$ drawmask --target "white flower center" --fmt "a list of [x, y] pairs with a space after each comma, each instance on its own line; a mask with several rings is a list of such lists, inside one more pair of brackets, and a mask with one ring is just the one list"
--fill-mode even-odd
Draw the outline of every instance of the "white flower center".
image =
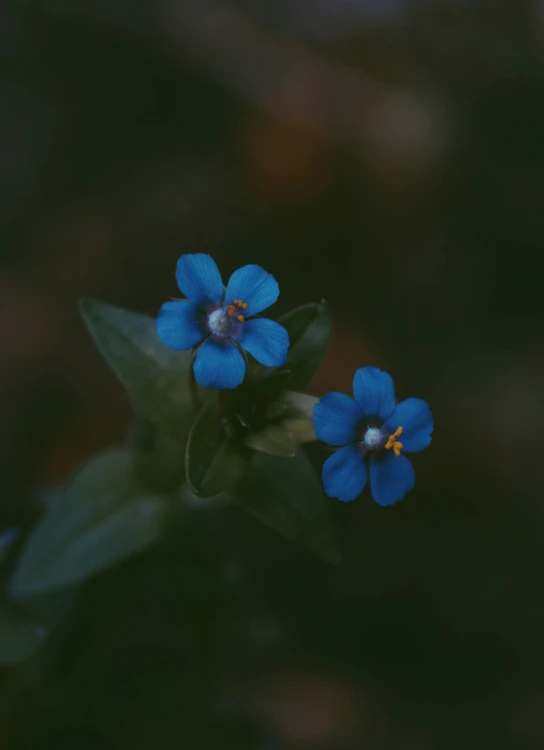
[[363, 443], [366, 448], [370, 450], [375, 449], [379, 447], [383, 444], [383, 437], [382, 432], [380, 428], [372, 427], [367, 428], [367, 429], [363, 439]]
[[229, 332], [231, 325], [231, 321], [227, 313], [224, 309], [221, 308], [208, 315], [208, 326], [211, 333], [215, 335], [224, 335]]

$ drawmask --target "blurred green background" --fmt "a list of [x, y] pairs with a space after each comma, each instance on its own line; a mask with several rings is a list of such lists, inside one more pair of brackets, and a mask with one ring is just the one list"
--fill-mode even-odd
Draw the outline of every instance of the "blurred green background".
[[282, 291], [275, 315], [307, 301], [328, 300], [336, 316], [331, 351], [309, 389], [317, 397], [332, 389], [350, 391], [354, 369], [370, 363], [393, 374], [399, 399], [414, 395], [430, 402], [437, 421], [433, 446], [415, 460], [417, 487], [398, 507], [382, 509], [366, 493], [353, 504], [333, 506], [346, 564], [336, 571], [233, 509], [191, 514], [184, 536], [95, 578], [84, 589], [81, 611], [46, 675], [13, 692], [13, 674], [0, 672], [2, 747], [12, 750], [219, 748], [223, 750], [437, 750], [459, 748], [530, 750], [544, 746], [543, 470], [540, 432], [544, 416], [541, 278], [544, 241], [544, 3], [540, 0], [155, 0], [4, 0], [0, 9], [0, 345], [0, 463], [3, 478], [0, 529], [31, 526], [40, 513], [42, 492], [64, 480], [92, 453], [124, 439], [131, 412], [123, 392], [95, 349], [77, 314], [77, 298], [85, 295], [152, 314], [177, 291], [173, 270], [180, 253], [205, 252], [214, 256], [226, 276], [241, 264], [257, 262], [277, 277]]

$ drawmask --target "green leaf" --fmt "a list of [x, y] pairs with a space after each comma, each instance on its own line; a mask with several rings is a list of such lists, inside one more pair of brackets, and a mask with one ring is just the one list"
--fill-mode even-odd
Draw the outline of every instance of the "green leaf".
[[291, 432], [282, 425], [269, 425], [260, 432], [250, 434], [245, 440], [245, 445], [257, 451], [266, 453], [271, 455], [289, 458], [295, 456], [297, 451], [297, 444]]
[[317, 370], [324, 357], [330, 341], [332, 330], [332, 316], [325, 301], [318, 304], [312, 303], [296, 308], [280, 318], [278, 322], [282, 324], [288, 331], [290, 339], [290, 347], [287, 361], [283, 368], [291, 371], [289, 386], [292, 390], [304, 390]]
[[313, 424], [313, 409], [318, 400], [314, 397], [285, 390], [274, 403], [275, 409], [274, 413], [279, 414], [275, 421], [268, 424], [260, 431], [252, 433], [245, 438], [245, 445], [254, 449], [271, 455], [287, 457], [293, 457], [296, 453], [299, 446], [317, 439]]
[[41, 624], [34, 621], [28, 617], [19, 613], [9, 602], [0, 602], [0, 666], [9, 666], [23, 662], [30, 658], [44, 643], [48, 634], [46, 628]]
[[45, 592], [78, 583], [125, 558], [138, 553], [157, 541], [163, 531], [163, 522], [167, 509], [166, 500], [161, 495], [141, 490], [134, 477], [132, 456], [125, 449], [113, 449], [94, 458], [77, 473], [63, 492], [53, 498], [45, 514], [27, 540], [9, 586], [10, 594], [17, 598]]
[[252, 451], [241, 442], [239, 431], [235, 424], [225, 416], [225, 412], [213, 401], [209, 401], [202, 408], [190, 432], [186, 450], [186, 478], [192, 490], [201, 497], [211, 497], [232, 486], [244, 475]]
[[190, 386], [191, 364], [186, 352], [177, 352], [168, 348], [157, 338], [155, 318], [89, 299], [82, 299], [79, 304], [82, 316], [99, 349], [127, 391], [138, 413], [160, 425], [179, 438], [187, 438], [182, 433], [187, 429], [192, 409]]
[[313, 413], [315, 405], [318, 403], [319, 399], [313, 396], [307, 394], [295, 392], [296, 391], [284, 391], [281, 396], [281, 401], [286, 407], [290, 415], [294, 416], [305, 417], [313, 422]]
[[260, 453], [254, 456], [246, 476], [237, 487], [236, 495], [244, 508], [261, 521], [288, 538], [306, 547], [330, 563], [337, 564], [341, 563], [341, 554], [337, 544], [330, 509], [318, 479], [305, 453], [299, 452], [295, 458], [287, 459]]

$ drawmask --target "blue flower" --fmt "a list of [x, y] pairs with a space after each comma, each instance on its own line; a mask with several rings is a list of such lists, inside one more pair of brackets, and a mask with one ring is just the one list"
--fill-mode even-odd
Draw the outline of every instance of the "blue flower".
[[325, 491], [330, 496], [346, 502], [354, 500], [364, 489], [370, 472], [371, 494], [377, 503], [383, 506], [395, 504], [415, 485], [415, 476], [412, 464], [402, 452], [419, 452], [429, 445], [433, 428], [433, 419], [429, 406], [421, 399], [411, 398], [396, 404], [394, 384], [389, 374], [374, 367], [364, 367], [356, 371], [353, 383], [353, 399], [343, 393], [335, 392], [328, 393], [316, 404], [313, 414], [314, 428], [319, 439], [332, 446], [345, 446], [334, 452], [323, 464], [322, 477]]
[[217, 264], [208, 254], [190, 254], [181, 256], [177, 264], [176, 279], [180, 289], [187, 299], [168, 302], [161, 307], [157, 320], [157, 333], [162, 342], [173, 350], [187, 350], [199, 345], [194, 364], [195, 378], [202, 386], [217, 389], [232, 389], [240, 385], [244, 379], [246, 368], [245, 350], [265, 366], [273, 367], [285, 364], [289, 343], [288, 332], [278, 323], [269, 319], [253, 318], [274, 303], [279, 295], [279, 287], [274, 277], [257, 265], [246, 265], [233, 273], [225, 290]]

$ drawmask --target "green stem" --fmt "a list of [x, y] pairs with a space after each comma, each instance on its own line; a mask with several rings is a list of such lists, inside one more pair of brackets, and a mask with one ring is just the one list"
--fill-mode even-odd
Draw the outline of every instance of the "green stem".
[[189, 389], [191, 397], [193, 407], [195, 412], [199, 412], [201, 408], [202, 404], [198, 387], [194, 372], [194, 368], [191, 366], [189, 370], [189, 374], [188, 378], [189, 384]]

